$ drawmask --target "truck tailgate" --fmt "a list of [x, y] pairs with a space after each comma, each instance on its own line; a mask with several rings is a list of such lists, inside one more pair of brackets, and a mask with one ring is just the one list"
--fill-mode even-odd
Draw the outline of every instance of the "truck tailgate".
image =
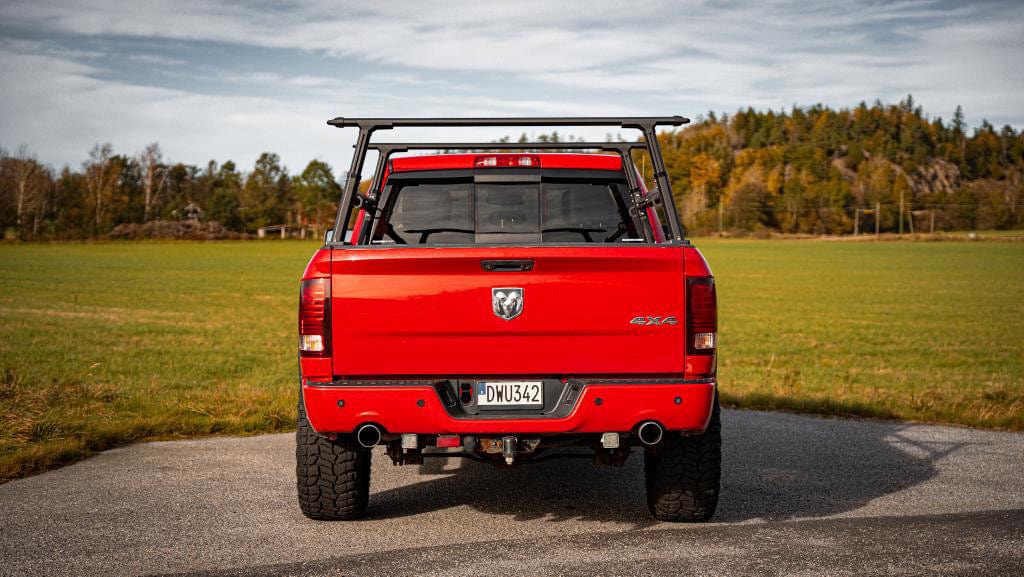
[[[334, 374], [343, 377], [387, 376], [560, 375], [669, 374], [682, 372], [684, 348], [683, 256], [681, 247], [514, 247], [417, 248], [381, 247], [333, 250], [331, 316]], [[527, 271], [503, 272], [485, 269], [483, 261], [527, 261], [533, 268]], [[522, 308], [509, 301], [495, 309], [495, 294], [507, 300], [513, 291], [520, 291]]]

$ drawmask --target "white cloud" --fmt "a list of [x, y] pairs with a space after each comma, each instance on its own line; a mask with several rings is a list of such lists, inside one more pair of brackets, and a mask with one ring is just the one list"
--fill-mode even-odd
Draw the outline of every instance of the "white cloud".
[[[371, 114], [381, 105], [397, 110], [405, 98], [354, 90], [339, 98], [336, 88], [323, 86], [328, 79], [257, 74], [234, 79], [251, 83], [311, 85], [321, 97], [315, 99], [209, 95], [98, 78], [102, 70], [60, 57], [0, 49], [0, 74], [5, 83], [0, 130], [7, 146], [28, 142], [43, 161], [76, 166], [95, 142], [113, 142], [116, 153], [133, 154], [154, 140], [160, 143], [168, 159], [203, 165], [208, 160], [233, 160], [245, 168], [263, 151], [277, 152], [292, 171], [301, 170], [310, 159], [320, 158], [343, 170], [349, 162], [353, 131], [327, 127], [326, 120], [346, 110], [361, 110]], [[547, 113], [601, 114], [609, 112], [609, 107], [579, 107], [573, 103], [520, 99], [512, 102], [486, 96], [468, 96], [457, 101], [425, 94], [406, 107], [404, 115], [533, 115]], [[379, 139], [416, 138], [441, 141], [448, 132], [412, 130], [381, 134]], [[459, 138], [490, 140], [505, 134], [480, 129], [463, 131]], [[610, 109], [614, 113], [628, 113], [621, 109]]]
[[[186, 2], [147, 0], [112, 2], [101, 0], [20, 0], [0, 6], [0, 17], [12, 22], [58, 32], [96, 36], [109, 35], [202, 40], [280, 48], [292, 48], [359, 57], [378, 62], [433, 69], [494, 70], [552, 70], [567, 69], [596, 61], [615, 62], [654, 56], [662, 49], [649, 41], [641, 27], [615, 29], [600, 22], [601, 29], [593, 31], [577, 27], [581, 15], [592, 11], [592, 3], [576, 3], [576, 10], [565, 10], [566, 4], [535, 2], [499, 5], [473, 2], [447, 3], [398, 2], [354, 3], [339, 8], [336, 3], [301, 2], [250, 8], [215, 0]], [[599, 9], [592, 15], [605, 18], [625, 16], [631, 11]]]
[[245, 97], [210, 96], [169, 89], [134, 85], [95, 78], [96, 68], [47, 55], [26, 54], [0, 50], [0, 77], [4, 78], [3, 114], [0, 131], [9, 142], [27, 142], [47, 161], [72, 164], [85, 158], [89, 148], [96, 142], [111, 141], [119, 153], [133, 154], [154, 140], [160, 142], [168, 158], [203, 164], [208, 159], [234, 160], [248, 166], [263, 151], [285, 151], [284, 158], [295, 170], [310, 159], [344, 149], [345, 135], [327, 129], [324, 122], [342, 103], [309, 109], [259, 96]]
[[161, 67], [168, 66], [181, 66], [187, 64], [187, 61], [181, 59], [149, 54], [131, 54], [127, 56], [128, 60], [144, 64], [153, 65]]
[[[500, 115], [681, 113], [694, 115], [710, 109], [727, 112], [746, 106], [778, 108], [818, 102], [847, 107], [863, 100], [894, 101], [911, 92], [931, 113], [948, 117], [958, 103], [964, 105], [970, 121], [1023, 122], [1024, 77], [1017, 68], [1024, 57], [1024, 4], [969, 3], [950, 8], [933, 0], [822, 2], [771, 1], [728, 5], [701, 1], [630, 3], [596, 0], [564, 2], [338, 2], [315, 0], [241, 5], [221, 0], [11, 0], [0, 4], [0, 20], [38, 40], [6, 39], [0, 46], [0, 72], [4, 75], [0, 128], [5, 147], [26, 140], [45, 158], [58, 162], [79, 161], [95, 140], [111, 140], [119, 150], [133, 151], [158, 139], [171, 158], [194, 162], [231, 157], [247, 165], [261, 150], [276, 150], [294, 167], [318, 156], [337, 164], [347, 157], [351, 134], [324, 127], [323, 120], [337, 114], [384, 115]], [[176, 84], [159, 86], [113, 71], [103, 57], [118, 57], [118, 42], [148, 42], [156, 38], [190, 46], [199, 40], [229, 47], [260, 47], [259, 55], [235, 68], [152, 50], [130, 53], [125, 58], [155, 67]], [[298, 50], [305, 66], [265, 65], [264, 56], [294, 57]], [[473, 137], [494, 138], [501, 134], [477, 132]], [[415, 135], [440, 136], [423, 130]]]

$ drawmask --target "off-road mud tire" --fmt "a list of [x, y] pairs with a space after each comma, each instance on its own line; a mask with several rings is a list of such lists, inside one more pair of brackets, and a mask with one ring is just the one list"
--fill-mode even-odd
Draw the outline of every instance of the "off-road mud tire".
[[306, 517], [316, 520], [349, 520], [359, 518], [365, 511], [368, 504], [371, 463], [371, 452], [361, 447], [351, 435], [332, 441], [318, 435], [311, 427], [306, 417], [303, 404], [300, 398], [296, 438], [296, 467], [298, 498], [301, 511]]
[[683, 436], [666, 433], [662, 442], [645, 452], [645, 476], [648, 507], [655, 518], [662, 521], [677, 522], [700, 522], [709, 520], [714, 514], [719, 498], [721, 470], [721, 433], [720, 410], [716, 394], [709, 424], [704, 434], [693, 436]]

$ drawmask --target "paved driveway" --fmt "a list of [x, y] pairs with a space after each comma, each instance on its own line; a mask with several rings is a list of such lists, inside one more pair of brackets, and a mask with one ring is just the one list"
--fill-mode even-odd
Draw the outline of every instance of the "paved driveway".
[[369, 516], [359, 522], [315, 523], [302, 517], [294, 500], [293, 435], [151, 443], [109, 451], [70, 467], [0, 486], [0, 575], [125, 575], [161, 573], [264, 575], [670, 575], [674, 574], [769, 575], [957, 574], [962, 575], [1024, 575], [1024, 435], [901, 423], [828, 419], [774, 413], [727, 411], [723, 415], [724, 465], [722, 500], [713, 524], [675, 525], [655, 522], [644, 508], [641, 457], [635, 454], [623, 468], [595, 468], [587, 461], [553, 461], [507, 470], [467, 461], [435, 461], [419, 467], [394, 467], [380, 451], [375, 456]]

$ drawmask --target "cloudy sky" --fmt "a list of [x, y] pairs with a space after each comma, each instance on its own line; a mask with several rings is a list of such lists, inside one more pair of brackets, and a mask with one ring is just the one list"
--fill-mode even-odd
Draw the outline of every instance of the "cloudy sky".
[[[972, 125], [983, 119], [1024, 128], [1024, 1], [951, 3], [934, 1], [750, 2], [647, 2], [588, 0], [584, 2], [340, 2], [293, 0], [236, 3], [219, 0], [0, 0], [0, 145], [10, 150], [25, 142], [48, 164], [79, 166], [94, 142], [110, 141], [117, 152], [132, 154], [158, 140], [169, 159], [201, 164], [212, 158], [249, 166], [261, 151], [276, 151], [294, 172], [315, 157], [339, 166], [348, 160], [353, 134], [323, 124], [332, 116], [700, 114], [709, 110], [731, 112], [740, 107], [777, 108], [818, 103], [851, 107], [862, 101], [896, 102], [910, 92], [930, 115], [949, 118], [960, 103]], [[469, 135], [489, 139], [504, 133]], [[396, 136], [439, 136], [406, 132]]]

